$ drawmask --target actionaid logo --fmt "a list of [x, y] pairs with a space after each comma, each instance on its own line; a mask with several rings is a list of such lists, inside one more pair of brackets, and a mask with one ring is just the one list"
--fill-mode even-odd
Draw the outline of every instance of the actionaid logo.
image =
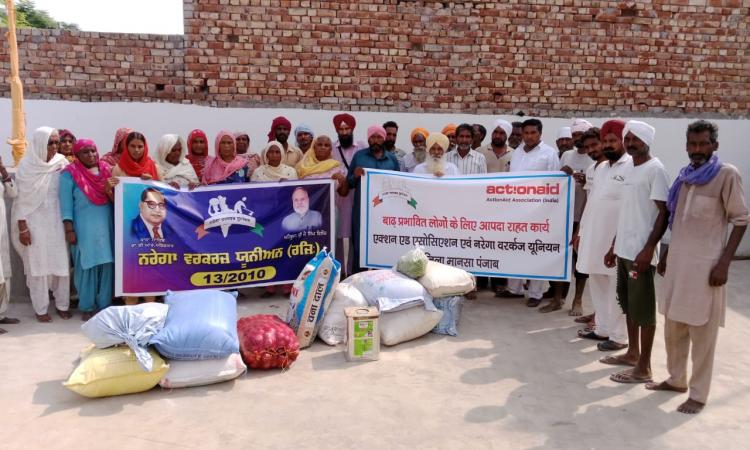
[[560, 195], [560, 184], [558, 183], [553, 184], [549, 183], [542, 185], [490, 185], [486, 187], [486, 193], [489, 195]]

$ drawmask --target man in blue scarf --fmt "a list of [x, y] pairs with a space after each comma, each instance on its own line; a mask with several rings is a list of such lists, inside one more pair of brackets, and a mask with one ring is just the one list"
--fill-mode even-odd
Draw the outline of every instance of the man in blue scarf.
[[[718, 149], [718, 127], [713, 123], [701, 120], [689, 125], [687, 132], [687, 151], [690, 164], [682, 169], [670, 190], [667, 205], [670, 214], [669, 223], [672, 231], [669, 249], [663, 252], [657, 271], [665, 276], [659, 310], [665, 317], [665, 338], [669, 378], [663, 382], [647, 384], [647, 389], [664, 391], [689, 392], [689, 398], [677, 408], [680, 413], [694, 414], [700, 412], [706, 403], [710, 387], [718, 328], [723, 325], [726, 307], [726, 285], [730, 262], [744, 234], [750, 218], [743, 194], [740, 174], [734, 166], [720, 162], [715, 153]], [[687, 375], [688, 353], [692, 353], [692, 373], [689, 381]], [[728, 224], [734, 225], [728, 238]]]

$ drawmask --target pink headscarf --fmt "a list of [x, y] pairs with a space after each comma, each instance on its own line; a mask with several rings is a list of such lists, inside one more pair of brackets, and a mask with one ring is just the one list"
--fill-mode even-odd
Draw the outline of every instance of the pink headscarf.
[[[222, 129], [218, 134], [215, 140], [215, 157], [209, 157], [206, 162], [202, 180], [204, 184], [214, 184], [223, 181], [239, 170], [247, 165], [247, 161], [237, 156], [235, 139], [233, 133]], [[221, 157], [220, 152], [220, 143], [223, 137], [229, 137], [232, 139], [233, 151], [233, 160], [229, 162], [224, 161]]]
[[106, 181], [111, 177], [111, 170], [108, 164], [100, 160], [97, 148], [93, 140], [87, 139], [78, 139], [74, 145], [73, 150], [73, 154], [77, 156], [80, 151], [85, 148], [92, 147], [97, 151], [97, 165], [99, 172], [97, 175], [84, 166], [78, 158], [71, 164], [64, 169], [70, 173], [75, 183], [91, 202], [96, 205], [105, 205], [109, 200], [105, 192]]
[[111, 151], [100, 158], [100, 159], [108, 164], [113, 167], [118, 164], [121, 154], [124, 149], [124, 145], [123, 144], [128, 135], [134, 130], [126, 127], [122, 127], [117, 130], [115, 136], [113, 146]]

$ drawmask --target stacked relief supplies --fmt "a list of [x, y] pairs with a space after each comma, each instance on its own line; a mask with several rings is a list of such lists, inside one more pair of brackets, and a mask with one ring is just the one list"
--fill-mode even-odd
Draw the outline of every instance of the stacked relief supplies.
[[323, 320], [319, 334], [322, 340], [331, 346], [346, 343], [347, 320], [344, 312], [345, 308], [375, 306], [380, 311], [380, 341], [386, 345], [394, 345], [414, 339], [433, 331], [437, 333], [456, 335], [458, 318], [463, 294], [470, 292], [475, 288], [474, 278], [466, 271], [428, 260], [424, 252], [418, 248], [408, 252], [399, 259], [395, 269], [376, 270], [364, 272], [354, 275], [341, 282], [335, 290], [332, 302]]

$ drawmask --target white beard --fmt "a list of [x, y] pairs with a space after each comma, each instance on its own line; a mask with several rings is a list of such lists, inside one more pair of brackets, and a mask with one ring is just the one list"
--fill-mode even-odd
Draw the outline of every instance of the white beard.
[[437, 158], [430, 156], [425, 161], [427, 169], [430, 173], [434, 174], [438, 172], [444, 173], [446, 164], [445, 156]]

